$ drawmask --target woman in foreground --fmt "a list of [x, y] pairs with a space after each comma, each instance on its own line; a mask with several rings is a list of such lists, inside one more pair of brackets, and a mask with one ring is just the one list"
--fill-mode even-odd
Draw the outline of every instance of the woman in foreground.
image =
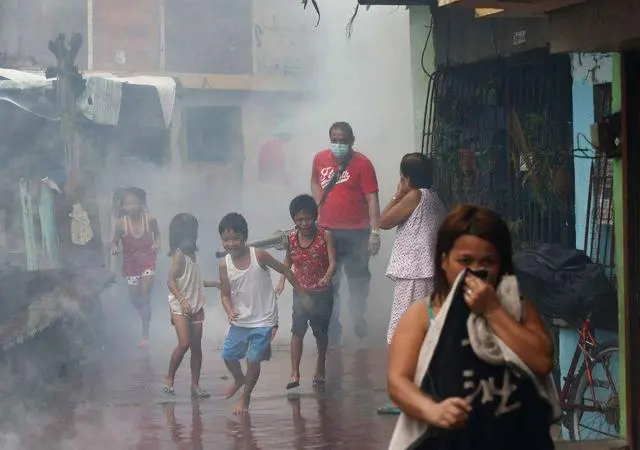
[[[453, 210], [444, 220], [438, 232], [434, 280], [434, 293], [422, 301], [415, 302], [402, 317], [393, 335], [389, 356], [388, 388], [390, 397], [403, 413], [397, 425], [389, 448], [393, 450], [424, 449], [470, 450], [485, 449], [545, 450], [554, 448], [549, 431], [553, 416], [553, 405], [542, 380], [551, 372], [553, 361], [553, 347], [533, 303], [519, 297], [513, 271], [510, 233], [506, 224], [498, 215], [482, 207], [463, 205]], [[491, 338], [498, 350], [501, 362], [488, 363], [482, 347], [485, 343], [474, 339], [476, 326]], [[514, 370], [514, 365], [523, 370]]]

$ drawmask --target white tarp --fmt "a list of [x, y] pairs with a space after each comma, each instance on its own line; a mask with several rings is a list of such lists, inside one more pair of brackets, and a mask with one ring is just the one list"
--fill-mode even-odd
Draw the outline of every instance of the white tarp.
[[21, 90], [42, 88], [53, 87], [53, 80], [46, 78], [44, 72], [30, 72], [11, 69], [0, 68], [0, 90], [10, 90], [8, 89]]
[[[86, 84], [86, 89], [77, 100], [76, 105], [79, 111], [92, 122], [107, 125], [118, 125], [122, 100], [122, 86], [125, 84], [143, 86], [150, 86], [156, 89], [162, 110], [165, 126], [169, 127], [171, 122], [175, 100], [176, 90], [176, 83], [173, 78], [156, 76], [121, 76], [108, 72], [89, 72], [83, 74]], [[28, 71], [0, 68], [0, 90], [26, 90], [53, 87], [54, 79], [47, 79], [43, 71]], [[20, 104], [15, 99], [13, 103]]]
[[85, 74], [87, 86], [86, 90], [78, 100], [77, 104], [81, 112], [92, 122], [110, 125], [117, 125], [120, 113], [120, 108], [122, 100], [122, 85], [127, 84], [145, 86], [153, 86], [157, 90], [166, 128], [170, 126], [175, 101], [176, 89], [176, 83], [174, 79], [167, 77], [143, 76], [120, 76], [110, 73], [93, 72]]

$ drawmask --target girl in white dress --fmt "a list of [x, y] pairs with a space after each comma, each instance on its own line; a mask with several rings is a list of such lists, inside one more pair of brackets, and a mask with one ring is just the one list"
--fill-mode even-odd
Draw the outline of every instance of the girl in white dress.
[[171, 355], [168, 372], [162, 390], [165, 394], [175, 395], [174, 381], [177, 370], [187, 350], [191, 350], [191, 394], [193, 398], [205, 398], [211, 396], [200, 387], [199, 383], [202, 361], [202, 349], [201, 345], [204, 317], [205, 296], [203, 291], [207, 287], [219, 287], [219, 281], [204, 281], [196, 258], [197, 250], [198, 220], [191, 214], [182, 213], [175, 216], [170, 223], [169, 232], [169, 240], [171, 263], [168, 281], [171, 323], [175, 328], [178, 339], [178, 343]]

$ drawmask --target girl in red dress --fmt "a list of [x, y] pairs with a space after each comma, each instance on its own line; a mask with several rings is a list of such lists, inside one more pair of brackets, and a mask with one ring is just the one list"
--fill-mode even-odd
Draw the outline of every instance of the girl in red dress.
[[138, 345], [145, 348], [148, 344], [149, 334], [149, 326], [151, 318], [151, 293], [155, 274], [157, 254], [160, 246], [160, 235], [156, 219], [149, 216], [146, 200], [146, 192], [140, 188], [130, 187], [117, 191], [114, 197], [114, 212], [117, 218], [114, 237], [112, 243], [112, 254], [122, 253], [122, 273], [126, 280], [129, 287], [130, 299], [140, 316], [142, 323], [142, 339]]

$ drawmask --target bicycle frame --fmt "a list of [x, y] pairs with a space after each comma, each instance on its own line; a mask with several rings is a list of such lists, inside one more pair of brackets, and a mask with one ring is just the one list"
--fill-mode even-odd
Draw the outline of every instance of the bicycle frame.
[[577, 331], [579, 339], [575, 350], [572, 359], [567, 375], [560, 378], [564, 382], [561, 390], [558, 395], [561, 406], [563, 410], [571, 410], [576, 409], [587, 412], [596, 412], [600, 410], [597, 405], [591, 406], [587, 406], [583, 404], [574, 404], [568, 403], [569, 395], [574, 382], [576, 381], [576, 371], [579, 366], [581, 355], [584, 359], [589, 384], [595, 399], [595, 392], [593, 384], [592, 365], [593, 358], [591, 353], [597, 344], [597, 340], [593, 334], [589, 319], [584, 319], [580, 328]]

